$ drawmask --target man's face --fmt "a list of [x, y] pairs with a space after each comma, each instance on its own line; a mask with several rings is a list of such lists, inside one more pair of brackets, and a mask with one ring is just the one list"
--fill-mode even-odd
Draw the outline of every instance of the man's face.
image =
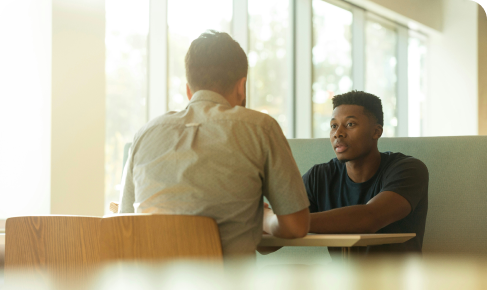
[[340, 105], [334, 109], [330, 123], [330, 140], [338, 160], [344, 162], [355, 160], [368, 155], [377, 145], [377, 141], [380, 137], [382, 133], [382, 126], [376, 123], [375, 119], [365, 114], [364, 107], [356, 105]]

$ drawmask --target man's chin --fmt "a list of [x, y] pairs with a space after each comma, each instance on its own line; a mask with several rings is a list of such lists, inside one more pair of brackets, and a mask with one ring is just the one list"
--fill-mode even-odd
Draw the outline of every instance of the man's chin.
[[343, 158], [338, 158], [337, 156], [338, 161], [343, 164], [344, 164], [349, 161], [350, 161], [350, 160]]

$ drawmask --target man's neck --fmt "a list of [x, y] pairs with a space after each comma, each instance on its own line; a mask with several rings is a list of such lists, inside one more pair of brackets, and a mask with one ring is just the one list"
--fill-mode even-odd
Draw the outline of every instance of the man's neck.
[[373, 177], [379, 168], [381, 161], [381, 157], [380, 152], [376, 149], [365, 156], [359, 159], [346, 162], [346, 167], [348, 176], [353, 182], [357, 183], [361, 183], [366, 181]]

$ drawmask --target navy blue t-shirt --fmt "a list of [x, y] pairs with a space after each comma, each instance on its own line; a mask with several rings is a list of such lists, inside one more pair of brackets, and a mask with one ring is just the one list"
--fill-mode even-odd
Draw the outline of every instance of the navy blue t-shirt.
[[[310, 203], [310, 212], [315, 213], [348, 206], [365, 204], [379, 193], [386, 191], [392, 191], [402, 196], [410, 203], [412, 210], [408, 216], [381, 229], [376, 233], [416, 233], [416, 237], [404, 243], [373, 246], [369, 246], [364, 249], [366, 254], [372, 253], [411, 252], [421, 253], [428, 206], [428, 185], [429, 177], [427, 167], [419, 160], [401, 153], [383, 152], [381, 156], [381, 163], [375, 175], [367, 181], [362, 183], [354, 183], [347, 174], [346, 165], [335, 158], [326, 163], [315, 165], [302, 177], [305, 185]], [[330, 254], [337, 250], [330, 248]]]

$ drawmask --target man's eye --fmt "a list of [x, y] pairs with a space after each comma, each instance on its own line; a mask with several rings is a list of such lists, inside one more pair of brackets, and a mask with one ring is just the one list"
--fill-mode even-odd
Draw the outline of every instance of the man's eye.
[[348, 123], [347, 126], [350, 127], [354, 126], [356, 124], [352, 123]]
[[330, 127], [333, 129], [337, 128], [337, 125], [336, 124], [332, 124]]

